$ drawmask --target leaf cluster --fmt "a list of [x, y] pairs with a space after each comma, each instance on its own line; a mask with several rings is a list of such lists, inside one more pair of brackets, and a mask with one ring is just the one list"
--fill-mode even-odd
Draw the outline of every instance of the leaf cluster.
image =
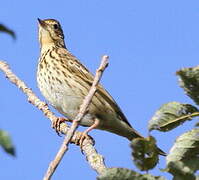
[[[184, 89], [186, 95], [188, 95], [195, 103], [195, 105], [190, 104], [186, 104], [178, 102], [170, 102], [162, 105], [155, 113], [148, 123], [148, 128], [149, 132], [156, 130], [164, 132], [167, 132], [172, 130], [186, 122], [191, 120], [195, 117], [199, 117], [199, 112], [198, 108], [199, 102], [199, 66], [191, 68], [185, 68], [180, 70], [176, 73], [179, 78], [179, 82], [180, 86]], [[199, 168], [199, 128], [197, 127], [199, 124], [196, 124], [190, 131], [186, 132], [178, 137], [166, 157], [166, 167], [162, 171], [172, 174], [174, 180], [198, 180], [199, 178], [196, 173]], [[137, 168], [143, 171], [147, 171], [153, 168], [157, 165], [158, 161], [158, 149], [156, 145], [156, 140], [151, 136], [147, 138], [137, 138], [131, 141], [132, 155], [133, 161]], [[99, 180], [107, 180], [112, 179], [117, 180], [164, 180], [164, 177], [157, 176], [153, 176], [149, 174], [141, 174], [137, 172], [127, 169], [121, 168], [108, 168], [103, 174], [98, 177]]]

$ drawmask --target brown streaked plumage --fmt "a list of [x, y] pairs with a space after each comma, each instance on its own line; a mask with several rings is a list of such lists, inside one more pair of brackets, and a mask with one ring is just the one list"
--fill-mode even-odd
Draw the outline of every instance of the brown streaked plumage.
[[[39, 62], [37, 72], [37, 78], [38, 86], [40, 90], [44, 96], [50, 103], [56, 109], [65, 116], [71, 119], [74, 119], [78, 112], [80, 106], [84, 98], [87, 94], [92, 84], [94, 78], [92, 74], [88, 71], [86, 67], [81, 64], [79, 60], [68, 51], [65, 45], [64, 40], [64, 35], [61, 26], [59, 22], [53, 19], [49, 19], [43, 20], [38, 19], [39, 23], [39, 38], [41, 49]], [[80, 125], [89, 127], [85, 132], [85, 134], [94, 128], [108, 131], [119, 135], [125, 137], [130, 140], [134, 139], [132, 138], [142, 137], [130, 124], [125, 116], [117, 104], [108, 92], [99, 83], [98, 89], [92, 100], [87, 113], [81, 121]], [[164, 155], [164, 153], [160, 149], [160, 154]]]

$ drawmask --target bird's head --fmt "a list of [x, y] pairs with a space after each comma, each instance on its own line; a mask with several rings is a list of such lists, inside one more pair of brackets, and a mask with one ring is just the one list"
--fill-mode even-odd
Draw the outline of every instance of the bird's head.
[[56, 20], [52, 19], [48, 19], [42, 20], [38, 18], [39, 26], [39, 39], [41, 46], [41, 47], [47, 45], [55, 45], [61, 47], [65, 47], [64, 38], [63, 30], [62, 29], [60, 23]]

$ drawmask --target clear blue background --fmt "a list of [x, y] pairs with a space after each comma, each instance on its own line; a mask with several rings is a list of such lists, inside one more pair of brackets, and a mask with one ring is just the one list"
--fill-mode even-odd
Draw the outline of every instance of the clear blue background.
[[[184, 0], [127, 0], [123, 1], [107, 0], [46, 1], [5, 0], [1, 2], [0, 21], [15, 31], [17, 35], [16, 41], [6, 34], [0, 33], [0, 58], [8, 62], [15, 73], [31, 87], [36, 94], [43, 99], [36, 85], [36, 71], [39, 48], [37, 32], [37, 18], [51, 18], [58, 19], [61, 23], [65, 34], [65, 38], [68, 49], [75, 55], [93, 72], [98, 66], [102, 55], [107, 53], [110, 57], [110, 64], [103, 77], [102, 82], [118, 103], [128, 118], [130, 123], [144, 136], [148, 136], [147, 123], [157, 109], [163, 104], [170, 101], [178, 101], [184, 103], [194, 103], [184, 93], [177, 83], [176, 71], [183, 67], [191, 67], [199, 64], [199, 1], [195, 0], [188, 1]], [[13, 158], [0, 150], [0, 179], [20, 179], [33, 180], [42, 178], [50, 162], [54, 157], [62, 142], [63, 138], [58, 137], [51, 127], [50, 122], [39, 110], [27, 102], [25, 95], [9, 82], [5, 78], [1, 72], [0, 83], [0, 109], [1, 114], [0, 127], [10, 133], [17, 150], [17, 157]], [[124, 167], [137, 170], [131, 160], [129, 142], [125, 139], [116, 135], [94, 129], [90, 134], [95, 138], [97, 151], [104, 156], [107, 167]], [[69, 179], [85, 179], [90, 180], [95, 179], [97, 174], [92, 170], [77, 146], [72, 145], [62, 161], [52, 179], [56, 180]], [[189, 122], [168, 133], [155, 132], [151, 133], [157, 138], [158, 144], [162, 149], [168, 152], [177, 136], [193, 127], [195, 122]], [[170, 175], [160, 172], [159, 168], [165, 168], [165, 158], [161, 158], [160, 163], [156, 169], [149, 172], [155, 175], [163, 175], [170, 179]]]

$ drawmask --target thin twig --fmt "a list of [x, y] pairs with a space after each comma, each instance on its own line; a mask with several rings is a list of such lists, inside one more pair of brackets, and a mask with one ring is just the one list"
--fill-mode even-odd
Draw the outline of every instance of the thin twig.
[[[57, 120], [58, 117], [55, 116], [53, 112], [51, 112], [47, 104], [39, 99], [29, 87], [20, 79], [12, 72], [8, 64], [4, 61], [0, 60], [0, 70], [4, 73], [8, 80], [18, 87], [27, 97], [28, 101], [33, 105], [43, 112], [43, 113], [51, 122], [52, 123]], [[103, 156], [97, 153], [96, 149], [94, 148], [93, 143], [91, 139], [85, 139], [84, 142], [82, 149], [83, 149], [84, 154], [86, 157], [86, 159], [92, 168], [99, 174], [101, 174], [102, 170], [106, 168], [104, 162]], [[76, 131], [71, 140], [71, 143], [76, 143], [79, 139], [81, 136], [82, 132]], [[61, 123], [60, 128], [60, 129], [63, 134], [67, 134], [69, 129], [69, 128], [66, 123]]]
[[102, 58], [101, 63], [99, 67], [96, 72], [96, 74], [91, 87], [88, 94], [84, 99], [82, 105], [81, 104], [79, 112], [73, 121], [72, 125], [67, 134], [64, 141], [66, 146], [67, 145], [68, 145], [73, 135], [79, 124], [79, 123], [85, 114], [88, 107], [91, 102], [94, 95], [97, 89], [97, 86], [102, 76], [103, 72], [108, 65], [108, 56], [106, 55], [105, 54]]
[[[92, 100], [92, 98], [94, 95], [97, 89], [97, 86], [102, 76], [103, 72], [108, 65], [108, 56], [106, 55], [105, 54], [102, 58], [101, 63], [99, 67], [96, 72], [96, 74], [91, 87], [87, 96], [86, 95], [81, 106], [79, 112], [73, 121], [72, 125], [64, 139], [64, 140], [57, 154], [56, 155], [54, 160], [50, 163], [47, 171], [43, 179], [44, 180], [49, 180], [55, 171], [57, 167], [61, 161], [65, 153], [68, 149], [68, 144], [69, 144], [72, 137], [79, 124], [79, 123], [85, 114], [88, 107]], [[100, 169], [101, 173], [104, 169], [104, 167]]]

